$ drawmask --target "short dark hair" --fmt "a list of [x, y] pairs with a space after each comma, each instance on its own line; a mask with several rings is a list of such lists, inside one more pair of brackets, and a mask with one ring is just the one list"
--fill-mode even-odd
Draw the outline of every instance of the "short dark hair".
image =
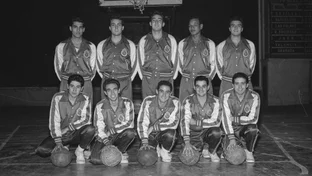
[[203, 22], [201, 18], [197, 16], [192, 16], [189, 20], [189, 22], [194, 19], [198, 20], [198, 21], [200, 25], [204, 23]]
[[247, 85], [249, 82], [248, 76], [244, 73], [240, 72], [238, 72], [234, 74], [232, 80], [232, 84], [234, 84], [236, 78], [244, 78], [246, 82]]
[[84, 85], [84, 80], [82, 76], [78, 74], [72, 74], [74, 75], [70, 75], [67, 81], [67, 83], [69, 86], [72, 81], [76, 81], [80, 83], [82, 88]]
[[206, 81], [208, 87], [209, 85], [209, 79], [205, 76], [197, 76], [194, 81], [194, 86], [195, 86], [197, 81]]
[[169, 87], [171, 92], [173, 88], [173, 87], [171, 83], [170, 82], [165, 80], [162, 80], [158, 82], [157, 89], [157, 90], [161, 89], [159, 88], [164, 85]]
[[109, 78], [105, 80], [103, 84], [103, 90], [106, 91], [106, 86], [110, 84], [116, 84], [118, 89], [120, 89], [120, 82], [118, 80], [110, 78]]
[[123, 25], [123, 20], [119, 14], [114, 14], [110, 16], [109, 24], [110, 22], [109, 26], [111, 23], [111, 21], [115, 19], [120, 20], [122, 25]]
[[79, 17], [73, 17], [71, 21], [71, 25], [69, 26], [71, 26], [75, 23], [73, 22], [78, 22], [82, 23], [85, 28], [85, 23], [83, 19]]
[[152, 21], [152, 18], [156, 15], [157, 15], [161, 16], [164, 21], [164, 16], [162, 12], [158, 11], [154, 11], [150, 16], [150, 21]]
[[232, 16], [229, 21], [229, 26], [231, 26], [232, 21], [240, 21], [242, 25], [243, 28], [244, 25], [243, 18], [239, 16]]

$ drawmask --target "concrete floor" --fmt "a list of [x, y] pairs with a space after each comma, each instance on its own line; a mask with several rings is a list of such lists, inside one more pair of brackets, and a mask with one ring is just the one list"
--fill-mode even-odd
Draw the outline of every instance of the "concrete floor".
[[[158, 162], [154, 165], [149, 167], [144, 167], [137, 163], [135, 158], [139, 143], [138, 140], [129, 148], [130, 163], [126, 165], [119, 165], [115, 167], [95, 166], [89, 163], [82, 165], [77, 165], [74, 158], [69, 166], [65, 168], [57, 168], [52, 165], [49, 158], [41, 158], [33, 154], [34, 150], [41, 140], [48, 135], [48, 121], [49, 107], [2, 107], [0, 110], [0, 118], [1, 122], [0, 127], [0, 175], [11, 176], [42, 176], [46, 175], [71, 176], [86, 176], [90, 175], [117, 176], [152, 176], [156, 175], [181, 176], [197, 176], [201, 175], [210, 176], [228, 175], [233, 176], [250, 176], [255, 175], [276, 176], [285, 175], [289, 176], [304, 175], [312, 175], [312, 105], [305, 105], [306, 113], [302, 106], [272, 107], [266, 109], [262, 109], [259, 125], [261, 132], [259, 139], [256, 146], [255, 156], [256, 162], [253, 164], [244, 163], [238, 166], [231, 165], [223, 159], [217, 164], [212, 162], [208, 159], [201, 159], [199, 163], [193, 166], [187, 166], [181, 163], [177, 157], [177, 154], [181, 148], [180, 141], [173, 151], [173, 163], [166, 163]], [[74, 146], [70, 150], [74, 152]]]

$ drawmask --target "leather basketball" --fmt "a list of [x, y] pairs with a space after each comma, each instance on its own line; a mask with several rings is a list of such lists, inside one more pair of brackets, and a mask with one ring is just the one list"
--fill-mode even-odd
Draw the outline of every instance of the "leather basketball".
[[198, 162], [200, 158], [200, 154], [199, 151], [198, 151], [194, 149], [192, 149], [194, 154], [192, 156], [188, 156], [183, 153], [184, 149], [185, 148], [183, 148], [178, 155], [179, 158], [181, 162], [187, 165], [194, 165]]
[[122, 158], [122, 154], [121, 153], [117, 147], [113, 145], [109, 145], [104, 147], [103, 148], [101, 151], [101, 157], [100, 155], [101, 160], [104, 165], [112, 167], [117, 165], [121, 162]]
[[67, 151], [69, 150], [63, 147], [59, 147], [61, 148], [57, 148], [54, 150], [53, 151], [51, 155], [51, 160], [52, 164], [58, 167], [65, 167], [69, 165], [70, 164], [72, 159], [72, 155], [70, 151]]
[[244, 150], [241, 146], [237, 145], [234, 146], [229, 148], [227, 148], [224, 152], [224, 156], [226, 160], [230, 163], [234, 165], [238, 165], [243, 163], [246, 159], [246, 154]]
[[158, 159], [158, 157], [157, 153], [155, 149], [141, 149], [138, 151], [137, 158], [138, 161], [141, 165], [146, 166], [150, 166], [156, 163]]

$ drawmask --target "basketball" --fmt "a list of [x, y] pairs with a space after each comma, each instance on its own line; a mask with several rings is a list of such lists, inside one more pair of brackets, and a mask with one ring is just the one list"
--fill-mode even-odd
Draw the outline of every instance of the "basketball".
[[51, 155], [51, 161], [54, 166], [61, 167], [65, 167], [70, 164], [72, 159], [72, 155], [70, 151], [69, 151], [65, 148], [63, 147], [59, 147], [61, 148], [58, 148], [54, 150], [53, 151]]
[[144, 166], [150, 166], [156, 163], [158, 159], [158, 157], [157, 153], [155, 149], [141, 149], [138, 151], [137, 158], [139, 163]]
[[185, 156], [187, 155], [183, 154], [184, 148], [183, 148], [178, 155], [179, 158], [181, 162], [187, 165], [194, 165], [198, 162], [200, 158], [200, 154], [199, 151], [198, 151], [194, 149], [192, 149], [194, 154], [193, 156]]
[[112, 167], [117, 165], [121, 162], [122, 158], [122, 154], [121, 153], [117, 147], [113, 145], [109, 145], [104, 147], [103, 148], [101, 151], [101, 157], [100, 155], [101, 160], [104, 165]]
[[238, 165], [243, 163], [244, 162], [246, 158], [246, 154], [244, 150], [241, 146], [237, 145], [234, 146], [229, 148], [224, 151], [224, 156], [226, 160], [230, 163], [234, 165]]

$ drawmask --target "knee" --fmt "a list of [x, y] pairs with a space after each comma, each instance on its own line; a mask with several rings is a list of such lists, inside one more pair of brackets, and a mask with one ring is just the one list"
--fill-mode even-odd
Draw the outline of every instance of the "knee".
[[249, 124], [247, 127], [247, 131], [246, 129], [245, 134], [249, 133], [252, 134], [257, 134], [259, 131], [259, 129], [258, 129], [256, 124]]
[[163, 135], [163, 139], [164, 138], [167, 140], [175, 140], [176, 135], [176, 131], [172, 129], [170, 129]]
[[46, 148], [41, 146], [39, 146], [35, 151], [36, 154], [41, 157], [47, 157], [51, 156], [51, 151], [52, 153], [51, 149]]
[[127, 129], [126, 131], [125, 129], [124, 135], [128, 137], [126, 138], [133, 139], [135, 138], [137, 134], [135, 130], [133, 129]]
[[222, 132], [220, 128], [218, 127], [214, 128], [213, 128], [211, 132], [211, 135], [215, 138], [221, 138], [222, 134]]
[[91, 125], [87, 125], [87, 126], [84, 131], [84, 133], [91, 135], [94, 135], [95, 133], [95, 127]]

